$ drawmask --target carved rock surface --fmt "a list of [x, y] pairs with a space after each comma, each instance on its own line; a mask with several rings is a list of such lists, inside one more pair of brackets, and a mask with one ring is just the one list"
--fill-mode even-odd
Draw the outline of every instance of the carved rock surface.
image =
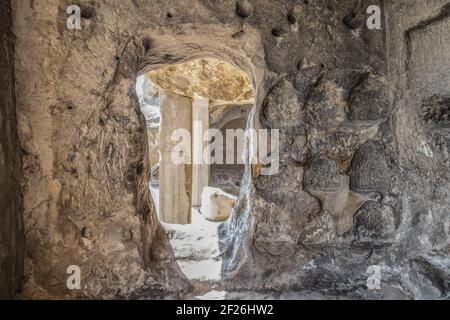
[[[0, 14], [2, 48], [14, 49], [14, 60], [1, 51], [1, 68], [2, 134], [17, 123], [18, 139], [1, 138], [1, 162], [8, 181], [3, 185], [16, 195], [4, 211], [17, 218], [13, 210], [23, 204], [25, 244], [24, 298], [147, 298], [174, 293], [179, 297], [192, 288], [177, 266], [165, 229], [159, 222], [148, 191], [150, 166], [145, 117], [139, 107], [135, 87], [137, 75], [155, 73], [155, 83], [190, 97], [196, 93], [220, 101], [251, 105], [248, 128], [280, 129], [279, 170], [275, 175], [260, 175], [262, 163], [247, 164], [234, 212], [221, 228], [222, 286], [228, 290], [273, 291], [295, 290], [312, 292], [318, 296], [355, 299], [410, 298], [448, 298], [450, 180], [448, 102], [450, 84], [449, 5], [445, 0], [363, 0], [317, 1], [229, 0], [217, 1], [191, 0], [77, 1], [82, 8], [82, 30], [67, 29], [66, 1], [11, 1], [11, 29], [5, 28], [4, 9]], [[83, 271], [82, 290], [67, 290], [67, 266], [78, 265]], [[366, 29], [367, 6], [378, 5], [382, 10], [382, 30]], [[383, 278], [381, 291], [365, 289], [368, 267], [380, 266]], [[1, 222], [6, 238], [8, 248], [13, 248], [12, 228]], [[22, 171], [6, 166], [19, 163], [14, 156], [22, 157]], [[342, 190], [340, 176], [349, 177], [350, 185]], [[240, 81], [228, 81], [238, 70]], [[1, 280], [7, 268], [0, 268]]]

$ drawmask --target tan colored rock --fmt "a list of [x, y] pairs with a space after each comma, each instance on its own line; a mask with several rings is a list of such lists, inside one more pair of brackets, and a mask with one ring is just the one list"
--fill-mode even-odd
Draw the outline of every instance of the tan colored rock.
[[151, 71], [146, 74], [151, 80], [155, 84], [163, 89], [169, 90], [181, 95], [192, 97], [196, 95], [220, 102], [253, 103], [254, 97], [253, 90], [246, 74], [242, 71], [225, 62], [215, 59], [197, 59], [191, 61], [166, 67], [157, 70]]
[[204, 217], [209, 220], [214, 221], [224, 221], [229, 217], [236, 202], [237, 198], [234, 196], [225, 192], [218, 188], [210, 187], [204, 187], [202, 194], [202, 199], [201, 212]]

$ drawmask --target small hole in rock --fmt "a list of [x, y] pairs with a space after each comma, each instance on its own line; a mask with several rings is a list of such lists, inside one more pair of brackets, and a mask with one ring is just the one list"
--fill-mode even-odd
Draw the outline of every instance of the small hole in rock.
[[92, 233], [88, 227], [83, 227], [81, 231], [81, 236], [84, 238], [90, 238], [92, 237]]
[[356, 13], [354, 12], [351, 13], [344, 17], [343, 22], [347, 27], [353, 30], [354, 29], [356, 29], [361, 26], [361, 20], [359, 19], [358, 18]]
[[173, 55], [171, 54], [167, 54], [169, 53], [165, 54], [164, 53], [163, 58], [165, 61], [169, 61], [173, 60]]
[[149, 38], [145, 38], [144, 40], [143, 38], [142, 44], [144, 48], [146, 54], [150, 49], [151, 47], [151, 39]]
[[80, 14], [82, 19], [92, 19], [96, 16], [96, 12], [94, 8], [89, 6], [90, 7], [85, 7], [81, 9], [81, 13]]
[[281, 37], [285, 32], [282, 28], [276, 28], [272, 29], [272, 32], [271, 32], [273, 36], [277, 37]]
[[292, 24], [296, 24], [297, 22], [297, 18], [295, 16], [294, 12], [292, 11], [290, 12], [289, 12], [287, 16], [287, 20]]
[[68, 110], [71, 110], [75, 108], [75, 106], [73, 102], [67, 102], [66, 106]]

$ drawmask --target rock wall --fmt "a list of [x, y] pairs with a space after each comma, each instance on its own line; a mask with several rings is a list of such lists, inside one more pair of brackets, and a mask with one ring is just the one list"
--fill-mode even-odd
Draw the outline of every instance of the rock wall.
[[163, 89], [172, 91], [180, 95], [191, 97], [198, 95], [213, 101], [231, 104], [232, 103], [253, 103], [253, 91], [246, 74], [239, 69], [229, 64], [217, 59], [198, 59], [187, 62], [176, 64], [163, 68], [150, 71], [146, 75], [154, 84]]
[[0, 130], [0, 244], [0, 299], [12, 298], [21, 288], [23, 273], [23, 263], [25, 247], [24, 242], [22, 197], [20, 186], [21, 174], [21, 161], [17, 133], [16, 108], [14, 77], [14, 35], [11, 31], [11, 14], [10, 1], [1, 1], [0, 6], [0, 95], [1, 99]]
[[[328, 19], [322, 33], [317, 31], [309, 38], [305, 35], [298, 49], [291, 41], [289, 48], [298, 52], [306, 48], [298, 69], [283, 74], [271, 82], [259, 116], [264, 127], [281, 129], [281, 167], [279, 175], [256, 178], [253, 183], [247, 181], [247, 197], [241, 198], [231, 223], [223, 232], [227, 260], [224, 269], [232, 285], [239, 282], [243, 288], [279, 289], [288, 287], [356, 298], [446, 298], [449, 292], [448, 114], [448, 68], [449, 64], [448, 35], [448, 5], [445, 1], [411, 2], [386, 1], [382, 31], [367, 30], [362, 22], [367, 3], [363, 1], [360, 7], [353, 8], [350, 1], [343, 3]], [[289, 67], [284, 61], [292, 61], [289, 50], [266, 50], [268, 66], [280, 71]], [[381, 272], [381, 290], [367, 290], [367, 280], [375, 266]], [[311, 15], [298, 20], [307, 25]], [[324, 17], [325, 8], [314, 21]], [[310, 7], [321, 6], [315, 1]]]
[[[82, 30], [70, 30], [66, 28], [68, 1], [13, 1], [14, 31], [17, 37], [15, 66], [17, 81], [17, 101], [20, 143], [24, 153], [24, 213], [27, 242], [25, 297], [37, 298], [87, 297], [110, 298], [150, 297], [161, 292], [184, 292], [188, 285], [175, 262], [165, 233], [157, 221], [148, 188], [149, 162], [145, 120], [140, 110], [134, 87], [138, 72], [138, 59], [145, 49], [137, 28], [139, 11], [131, 2], [111, 1], [107, 3], [81, 2]], [[69, 290], [66, 284], [68, 278], [67, 269], [71, 264], [81, 268], [81, 290]]]
[[450, 2], [440, 1], [398, 3], [390, 0], [387, 4], [389, 38], [387, 48], [390, 74], [389, 79], [389, 96], [393, 107], [392, 114], [392, 121], [398, 146], [398, 160], [402, 170], [398, 174], [402, 182], [402, 212], [395, 238], [406, 260], [403, 265], [405, 286], [412, 296], [423, 299], [448, 297], [450, 290], [450, 244], [449, 239], [450, 209], [450, 165], [449, 161], [450, 133], [449, 111], [450, 107]]
[[[437, 132], [446, 131], [448, 72], [436, 67], [448, 65], [445, 1], [427, 1], [427, 11], [421, 1], [381, 1], [357, 0], [333, 1], [170, 0], [162, 2], [135, 0], [77, 1], [82, 9], [82, 30], [67, 30], [66, 25], [68, 1], [13, 1], [14, 32], [17, 36], [15, 64], [20, 143], [24, 153], [23, 189], [27, 238], [26, 295], [43, 297], [45, 291], [50, 297], [133, 297], [154, 294], [157, 290], [182, 292], [188, 285], [176, 266], [163, 229], [157, 221], [148, 192], [148, 154], [144, 120], [138, 106], [133, 84], [137, 75], [165, 66], [202, 57], [221, 59], [241, 68], [249, 77], [257, 97], [247, 126], [280, 130], [280, 172], [274, 176], [261, 176], [259, 166], [247, 164], [237, 208], [222, 231], [223, 273], [227, 287], [258, 290], [300, 289], [359, 298], [382, 297], [441, 297], [448, 294], [448, 182], [448, 157], [441, 139], [430, 144]], [[70, 292], [66, 287], [66, 266], [81, 266], [83, 290]], [[382, 30], [368, 30], [366, 8], [375, 4], [383, 8]], [[368, 267], [381, 267], [382, 290], [367, 290]], [[429, 24], [434, 38], [428, 39], [422, 33], [423, 24]], [[412, 105], [425, 113], [423, 117], [407, 108]], [[421, 41], [435, 41], [424, 49], [418, 48]], [[418, 96], [406, 96], [416, 89]], [[430, 142], [420, 144], [425, 135]]]
[[[366, 26], [366, 8], [373, 3], [383, 9], [383, 3], [364, 1], [316, 1], [280, 5], [272, 11], [272, 23], [259, 25], [265, 49], [266, 74], [262, 86], [264, 93], [255, 110], [253, 122], [264, 128], [280, 130], [280, 172], [272, 176], [259, 176], [251, 180], [248, 175], [243, 184], [244, 193], [229, 224], [222, 234], [225, 253], [224, 271], [231, 286], [238, 284], [243, 289], [260, 289], [281, 290], [285, 288], [322, 291], [326, 294], [349, 295], [353, 297], [368, 297], [373, 293], [366, 290], [367, 268], [382, 262], [394, 239], [389, 224], [399, 212], [395, 202], [400, 196], [393, 186], [396, 177], [381, 168], [382, 176], [376, 176], [376, 171], [366, 171], [378, 157], [388, 164], [389, 169], [395, 170], [395, 146], [388, 118], [390, 107], [386, 94], [387, 68], [385, 52], [385, 30], [369, 30]], [[372, 154], [364, 153], [364, 159], [353, 156], [365, 149], [373, 149]], [[249, 18], [253, 23], [258, 24], [258, 20]]]

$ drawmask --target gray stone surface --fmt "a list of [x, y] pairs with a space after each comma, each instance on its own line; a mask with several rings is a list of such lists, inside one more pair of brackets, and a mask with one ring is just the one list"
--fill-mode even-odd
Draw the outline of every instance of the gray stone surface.
[[[449, 153], [448, 99], [450, 86], [449, 9], [448, 0], [252, 1], [169, 0], [165, 1], [79, 1], [84, 11], [81, 31], [66, 30], [66, 2], [13, 1], [13, 12], [18, 128], [24, 166], [22, 178], [26, 247], [25, 296], [120, 298], [150, 296], [158, 292], [180, 293], [189, 290], [189, 284], [177, 266], [166, 235], [151, 204], [148, 189], [148, 149], [144, 117], [140, 112], [133, 86], [137, 74], [171, 64], [206, 56], [228, 61], [247, 73], [257, 95], [248, 125], [253, 128], [280, 129], [280, 172], [272, 176], [259, 175], [260, 165], [247, 165], [234, 213], [221, 230], [222, 270], [223, 286], [231, 290], [270, 291], [295, 290], [313, 293], [318, 297], [385, 298], [449, 298]], [[351, 188], [344, 193], [358, 199], [369, 199], [356, 212], [325, 199], [341, 188], [338, 176], [348, 177]], [[65, 286], [67, 265], [79, 264], [83, 271], [83, 290], [70, 293]], [[383, 11], [383, 30], [368, 30], [365, 24], [368, 5], [379, 4]], [[382, 290], [367, 290], [368, 267], [376, 265], [382, 270]], [[345, 229], [338, 221], [344, 211], [346, 219]]]

